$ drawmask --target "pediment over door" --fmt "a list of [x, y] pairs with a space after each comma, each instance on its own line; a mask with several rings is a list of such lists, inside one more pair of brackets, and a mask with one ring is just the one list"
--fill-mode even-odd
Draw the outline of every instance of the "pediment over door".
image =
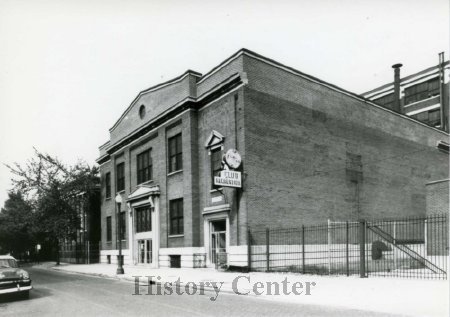
[[214, 130], [212, 130], [211, 134], [210, 134], [205, 143], [205, 147], [210, 151], [215, 149], [219, 147], [223, 148], [223, 145], [225, 138], [223, 135], [218, 132]]
[[145, 185], [141, 185], [136, 189], [128, 196], [127, 201], [130, 202], [134, 200], [145, 198], [145, 197], [159, 195], [160, 191], [159, 186], [156, 185], [152, 186]]

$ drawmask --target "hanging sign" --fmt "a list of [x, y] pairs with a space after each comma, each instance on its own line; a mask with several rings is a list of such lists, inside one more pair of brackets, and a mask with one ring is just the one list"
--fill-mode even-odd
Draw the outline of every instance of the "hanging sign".
[[214, 185], [225, 187], [229, 187], [240, 188], [242, 187], [241, 172], [228, 170], [225, 170], [220, 172], [220, 176], [215, 176], [214, 179]]

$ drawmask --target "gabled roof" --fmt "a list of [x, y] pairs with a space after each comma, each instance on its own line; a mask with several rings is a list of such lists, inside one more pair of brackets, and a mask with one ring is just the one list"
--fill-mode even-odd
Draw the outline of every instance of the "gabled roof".
[[156, 85], [151, 87], [144, 90], [139, 93], [120, 117], [115, 123], [109, 130], [110, 132], [115, 129], [118, 125], [131, 109], [135, 103], [139, 100], [141, 96], [145, 94], [162, 88], [176, 83], [184, 79], [187, 75], [192, 75], [196, 77], [200, 77], [203, 75], [202, 74], [192, 70], [187, 70], [186, 72], [181, 75], [177, 77], [162, 83]]

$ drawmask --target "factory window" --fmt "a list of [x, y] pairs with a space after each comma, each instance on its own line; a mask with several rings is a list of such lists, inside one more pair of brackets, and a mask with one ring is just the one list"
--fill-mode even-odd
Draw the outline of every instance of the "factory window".
[[436, 109], [428, 111], [428, 120], [429, 125], [434, 126], [439, 126], [440, 124], [440, 109]]
[[440, 109], [438, 108], [439, 109], [435, 109], [418, 113], [414, 115], [411, 115], [411, 117], [427, 124], [435, 127], [440, 126]]
[[435, 78], [425, 82], [409, 87], [405, 88], [404, 93], [405, 91], [405, 105], [407, 105], [431, 97], [435, 96], [440, 94], [440, 83], [439, 78]]
[[394, 104], [394, 94], [389, 94], [374, 100], [374, 102], [378, 104], [387, 108], [392, 109]]

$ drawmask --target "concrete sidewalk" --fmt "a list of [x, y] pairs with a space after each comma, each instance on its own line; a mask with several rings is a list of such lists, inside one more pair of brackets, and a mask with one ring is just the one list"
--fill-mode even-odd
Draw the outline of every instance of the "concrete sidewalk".
[[[147, 284], [147, 276], [153, 276], [152, 280], [162, 283], [168, 282], [173, 283], [179, 282], [183, 287], [190, 282], [198, 286], [205, 286], [214, 292], [217, 301], [224, 294], [239, 296], [236, 292], [246, 293], [250, 296], [256, 296], [262, 299], [296, 303], [342, 307], [409, 316], [448, 316], [449, 285], [448, 280], [428, 280], [372, 277], [363, 279], [357, 277], [304, 275], [289, 273], [261, 273], [255, 272], [247, 273], [223, 272], [212, 269], [191, 269], [187, 268], [175, 269], [166, 268], [154, 269], [137, 266], [124, 266], [125, 275], [116, 275], [116, 265], [100, 264], [81, 265], [63, 264], [59, 266], [47, 262], [33, 267], [103, 277], [123, 279], [131, 282], [135, 281], [135, 276], [140, 276], [140, 284]], [[274, 295], [275, 285], [271, 285], [272, 295], [268, 294], [269, 290], [267, 283], [278, 283], [281, 295]], [[302, 282], [302, 289], [297, 283], [297, 296], [292, 291], [292, 285], [297, 282]], [[287, 285], [288, 295], [283, 294], [283, 282]], [[145, 294], [147, 288], [141, 287], [141, 293]], [[259, 295], [255, 294], [255, 286], [258, 282], [263, 284], [256, 285], [256, 291]], [[135, 287], [130, 287], [132, 293]]]

